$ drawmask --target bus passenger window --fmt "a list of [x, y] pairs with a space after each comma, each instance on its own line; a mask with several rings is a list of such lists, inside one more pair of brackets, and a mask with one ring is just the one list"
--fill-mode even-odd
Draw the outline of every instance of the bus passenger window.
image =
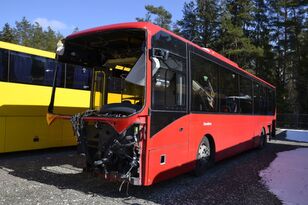
[[[45, 85], [52, 86], [53, 82], [54, 74], [56, 63], [54, 59], [47, 59], [45, 66], [45, 73], [43, 85]], [[64, 64], [63, 64], [59, 62], [57, 64], [58, 69], [57, 78], [57, 87], [64, 87], [64, 74], [65, 76], [64, 69]]]
[[219, 86], [220, 90], [220, 112], [237, 113], [239, 113], [240, 109], [239, 108], [239, 97], [238, 78], [238, 74], [235, 73], [229, 70], [222, 68], [220, 70], [220, 82]]
[[31, 80], [31, 76], [32, 60], [30, 56], [30, 55], [18, 53], [16, 52], [11, 52], [10, 57], [10, 71], [9, 77], [10, 75], [10, 81], [14, 82], [23, 83], [32, 83]]
[[197, 111], [214, 112], [218, 110], [217, 92], [217, 86], [218, 72], [217, 65], [206, 59], [196, 54], [191, 53], [191, 57], [192, 87], [192, 103], [191, 107], [192, 111]]
[[31, 76], [32, 80], [31, 80], [33, 84], [37, 84], [41, 85], [44, 84], [45, 69], [46, 59], [41, 57], [36, 56], [32, 56], [32, 61]]
[[7, 81], [8, 67], [8, 51], [3, 49], [0, 49], [0, 81]]
[[260, 84], [256, 83], [254, 83], [254, 114], [259, 115], [257, 114], [261, 114], [260, 109]]
[[252, 114], [253, 107], [252, 106], [252, 81], [249, 79], [242, 76], [240, 76], [240, 91], [239, 95], [240, 109], [240, 113], [248, 114]]

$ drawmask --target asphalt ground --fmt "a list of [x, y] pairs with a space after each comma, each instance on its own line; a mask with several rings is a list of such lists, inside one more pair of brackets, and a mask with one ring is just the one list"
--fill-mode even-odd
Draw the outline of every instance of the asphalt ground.
[[107, 182], [88, 173], [83, 173], [82, 169], [84, 162], [75, 152], [75, 148], [55, 149], [4, 154], [0, 154], [0, 204], [243, 204], [247, 205], [252, 204], [282, 204], [280, 200], [273, 194], [268, 189], [264, 184], [259, 176], [259, 171], [268, 167], [271, 162], [275, 159], [277, 153], [294, 149], [305, 146], [305, 144], [292, 143], [285, 140], [283, 133], [280, 133], [277, 140], [271, 142], [262, 150], [254, 149], [222, 161], [217, 163], [201, 177], [195, 177], [189, 173], [177, 177], [148, 187], [129, 186], [128, 197], [125, 191], [119, 192], [118, 189], [121, 184], [114, 182]]

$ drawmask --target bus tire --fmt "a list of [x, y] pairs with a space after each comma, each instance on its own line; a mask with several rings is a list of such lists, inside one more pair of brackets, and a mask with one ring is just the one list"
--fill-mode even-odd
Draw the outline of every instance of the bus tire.
[[206, 137], [204, 137], [201, 141], [198, 147], [197, 153], [196, 166], [194, 171], [194, 175], [197, 176], [198, 176], [202, 175], [205, 171], [206, 170], [214, 164], [214, 155], [213, 148], [208, 138]]
[[260, 136], [259, 143], [259, 144], [258, 148], [261, 149], [262, 149], [266, 146], [267, 142], [266, 132], [265, 129], [263, 129]]

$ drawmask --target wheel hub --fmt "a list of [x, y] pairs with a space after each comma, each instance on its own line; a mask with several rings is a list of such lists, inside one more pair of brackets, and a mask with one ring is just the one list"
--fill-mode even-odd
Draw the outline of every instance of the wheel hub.
[[199, 151], [198, 151], [200, 159], [205, 159], [209, 157], [210, 155], [210, 149], [204, 144], [203, 144], [199, 147]]

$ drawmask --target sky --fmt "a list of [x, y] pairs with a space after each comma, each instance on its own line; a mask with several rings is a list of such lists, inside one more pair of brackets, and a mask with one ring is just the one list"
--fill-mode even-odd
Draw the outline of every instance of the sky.
[[38, 0], [10, 0], [1, 2], [0, 25], [1, 30], [5, 23], [9, 23], [11, 26], [15, 26], [15, 21], [19, 21], [25, 16], [31, 23], [38, 22], [43, 28], [47, 28], [48, 26], [64, 35], [68, 35], [77, 27], [81, 30], [98, 26], [118, 23], [135, 21], [135, 17], [144, 17], [146, 13], [144, 6], [150, 4], [156, 6], [162, 6], [171, 13], [173, 22], [182, 18], [182, 11], [185, 0], [54, 0], [50, 1]]

